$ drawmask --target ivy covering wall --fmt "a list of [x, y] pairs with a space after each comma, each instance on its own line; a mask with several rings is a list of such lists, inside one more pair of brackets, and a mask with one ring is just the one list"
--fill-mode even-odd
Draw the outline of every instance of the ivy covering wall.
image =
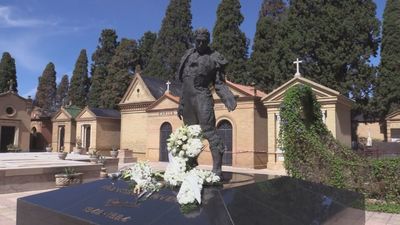
[[293, 177], [359, 192], [364, 194], [368, 198], [383, 200], [389, 203], [400, 203], [400, 181], [399, 177], [400, 171], [400, 159], [396, 159], [370, 160], [359, 156], [350, 149], [342, 145], [336, 140], [323, 122], [320, 104], [317, 101], [310, 87], [303, 85], [297, 85], [290, 88], [286, 91], [280, 112], [281, 120], [281, 127], [279, 137], [279, 143], [284, 152], [285, 160], [284, 165], [289, 174]]

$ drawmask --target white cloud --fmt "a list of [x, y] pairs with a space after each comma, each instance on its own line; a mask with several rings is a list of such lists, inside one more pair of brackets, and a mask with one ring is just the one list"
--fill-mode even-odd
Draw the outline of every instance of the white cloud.
[[16, 61], [17, 67], [21, 66], [30, 71], [37, 73], [42, 71], [47, 63], [48, 63], [48, 59], [41, 56], [39, 51], [35, 50], [38, 42], [37, 38], [32, 35], [28, 35], [24, 36], [17, 37], [13, 39], [6, 39], [0, 38], [0, 49], [3, 51], [8, 51]]
[[57, 23], [55, 22], [40, 20], [32, 18], [16, 18], [16, 17], [13, 13], [13, 8], [6, 6], [0, 6], [0, 27], [6, 28], [11, 27], [35, 27], [49, 25], [57, 25]]

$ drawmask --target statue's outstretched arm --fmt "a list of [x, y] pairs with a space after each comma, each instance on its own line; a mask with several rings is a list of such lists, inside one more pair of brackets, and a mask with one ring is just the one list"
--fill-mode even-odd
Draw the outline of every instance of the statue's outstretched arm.
[[224, 74], [223, 72], [223, 68], [219, 68], [219, 70], [217, 70], [215, 82], [215, 89], [217, 94], [221, 99], [225, 106], [227, 107], [228, 111], [232, 111], [236, 108], [237, 104], [236, 100], [233, 94], [229, 89], [225, 82]]

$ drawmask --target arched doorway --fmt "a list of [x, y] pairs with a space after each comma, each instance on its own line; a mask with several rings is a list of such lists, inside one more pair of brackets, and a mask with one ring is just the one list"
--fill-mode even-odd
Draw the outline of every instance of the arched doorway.
[[16, 127], [12, 126], [1, 126], [0, 137], [0, 152], [7, 152], [7, 146], [11, 144], [11, 145], [15, 145], [17, 143], [15, 135], [16, 133]]
[[167, 140], [172, 132], [172, 127], [170, 123], [166, 122], [165, 122], [161, 125], [160, 130], [160, 136], [159, 155], [159, 161], [166, 162], [168, 162], [168, 155], [167, 144]]
[[223, 165], [226, 165], [231, 166], [232, 164], [232, 127], [231, 123], [227, 120], [223, 120], [219, 122], [217, 126], [217, 132], [218, 134], [222, 139], [224, 143], [227, 148], [223, 156]]
[[89, 150], [91, 142], [91, 125], [86, 124], [82, 126], [82, 140], [81, 138], [82, 143], [81, 143], [83, 148], [87, 151]]
[[38, 135], [36, 127], [32, 127], [31, 129], [30, 140], [30, 151], [36, 151], [34, 152], [38, 151], [39, 148], [38, 147], [39, 142], [38, 137]]
[[62, 150], [60, 149], [63, 148], [64, 148], [64, 144], [65, 132], [65, 127], [63, 126], [59, 126], [59, 134], [58, 145], [59, 143], [58, 147], [58, 151]]

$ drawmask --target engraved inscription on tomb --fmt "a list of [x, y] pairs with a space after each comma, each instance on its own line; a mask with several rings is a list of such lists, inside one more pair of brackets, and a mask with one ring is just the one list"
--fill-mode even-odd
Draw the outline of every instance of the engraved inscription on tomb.
[[118, 222], [122, 222], [125, 223], [131, 220], [132, 218], [129, 216], [124, 215], [119, 213], [114, 212], [105, 210], [100, 208], [90, 207], [86, 207], [82, 210], [86, 213], [98, 216], [104, 217], [111, 220]]

